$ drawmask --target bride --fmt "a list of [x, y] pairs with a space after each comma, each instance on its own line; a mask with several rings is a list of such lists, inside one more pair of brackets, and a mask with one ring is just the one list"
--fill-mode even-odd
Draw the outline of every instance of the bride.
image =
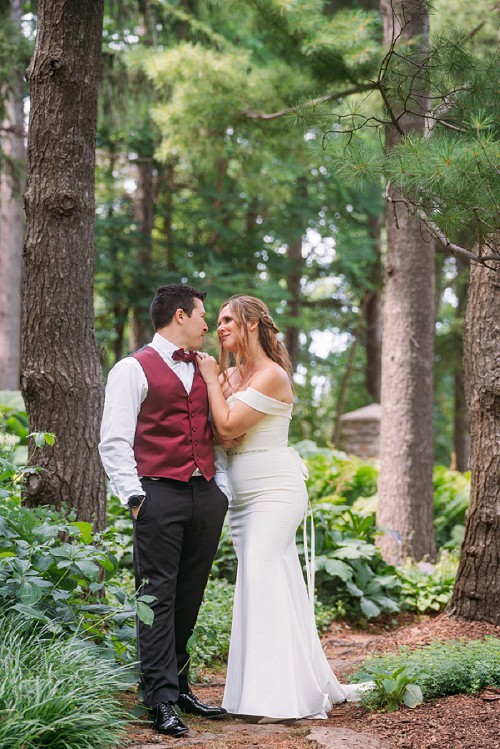
[[[295, 544], [296, 531], [304, 516], [308, 502], [302, 461], [287, 443], [293, 404], [290, 358], [277, 337], [278, 330], [264, 302], [254, 297], [236, 294], [221, 306], [217, 327], [220, 344], [220, 371], [216, 360], [206, 354], [199, 354], [199, 366], [207, 386], [213, 423], [222, 442], [243, 438], [239, 445], [228, 450], [228, 471], [233, 497], [229, 510], [229, 523], [238, 561], [238, 566], [226, 685], [223, 705], [231, 714], [262, 717], [262, 721], [297, 718], [325, 718], [332, 704], [359, 698], [366, 685], [341, 685], [331, 670], [317, 635], [312, 604], [308, 596]], [[236, 366], [228, 367], [231, 355]]]

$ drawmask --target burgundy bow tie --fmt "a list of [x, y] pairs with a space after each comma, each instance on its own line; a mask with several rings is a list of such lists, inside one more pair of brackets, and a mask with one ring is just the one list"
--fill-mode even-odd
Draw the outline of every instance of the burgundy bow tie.
[[172, 354], [172, 360], [177, 361], [194, 362], [196, 359], [196, 352], [187, 352], [182, 348], [175, 350]]

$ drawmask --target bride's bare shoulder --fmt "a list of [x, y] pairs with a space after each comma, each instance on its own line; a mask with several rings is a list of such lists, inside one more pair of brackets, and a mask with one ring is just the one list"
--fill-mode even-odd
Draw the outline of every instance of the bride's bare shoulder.
[[264, 394], [281, 401], [288, 402], [292, 402], [293, 395], [289, 378], [287, 373], [278, 363], [273, 362], [258, 372], [252, 379], [251, 386]]

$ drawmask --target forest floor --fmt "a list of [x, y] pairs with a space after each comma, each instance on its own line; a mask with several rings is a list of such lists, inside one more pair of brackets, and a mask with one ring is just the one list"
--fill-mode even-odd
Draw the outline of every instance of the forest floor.
[[[266, 749], [495, 749], [500, 746], [500, 690], [487, 689], [476, 695], [459, 695], [431, 700], [414, 709], [403, 707], [392, 713], [369, 713], [360, 704], [350, 703], [334, 706], [327, 720], [302, 720], [270, 725], [259, 725], [232, 718], [215, 721], [209, 721], [187, 716], [186, 721], [190, 728], [189, 733], [178, 739], [161, 736], [144, 724], [133, 724], [122, 749], [157, 749], [161, 747], [199, 747], [209, 749], [245, 749], [251, 747]], [[484, 623], [455, 621], [443, 614], [436, 617], [400, 615], [396, 623], [385, 627], [369, 624], [363, 629], [353, 628], [344, 623], [334, 622], [322, 638], [323, 646], [334, 672], [340, 679], [355, 668], [369, 653], [396, 650], [402, 645], [412, 648], [438, 640], [461, 639], [480, 639], [490, 634], [500, 637], [500, 627]], [[224, 671], [205, 674], [208, 682], [194, 685], [193, 690], [204, 702], [220, 704], [224, 685]]]

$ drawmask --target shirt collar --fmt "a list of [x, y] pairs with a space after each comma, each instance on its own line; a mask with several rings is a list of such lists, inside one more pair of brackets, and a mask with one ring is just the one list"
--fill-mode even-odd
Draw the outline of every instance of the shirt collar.
[[163, 336], [157, 333], [155, 333], [151, 343], [152, 347], [159, 352], [164, 354], [171, 358], [174, 351], [180, 348], [167, 339]]

